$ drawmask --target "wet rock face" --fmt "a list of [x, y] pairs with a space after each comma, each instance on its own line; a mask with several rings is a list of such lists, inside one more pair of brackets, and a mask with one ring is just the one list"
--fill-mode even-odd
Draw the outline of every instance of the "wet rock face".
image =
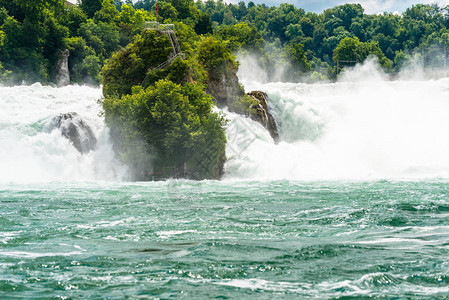
[[215, 102], [217, 106], [221, 107], [225, 106], [229, 106], [232, 102], [237, 101], [240, 97], [244, 95], [243, 88], [239, 83], [238, 78], [235, 72], [228, 72], [224, 73], [217, 77], [215, 76], [211, 78], [208, 84], [207, 92], [215, 98]]
[[61, 52], [61, 56], [58, 62], [58, 68], [56, 78], [56, 82], [58, 86], [65, 86], [70, 84], [70, 78], [68, 62], [68, 58], [70, 54], [69, 50], [65, 48], [65, 50]]
[[279, 135], [277, 126], [276, 121], [272, 114], [269, 112], [268, 103], [269, 99], [266, 93], [258, 91], [253, 91], [246, 94], [251, 97], [257, 101], [257, 105], [252, 105], [250, 108], [250, 117], [264, 126], [269, 132], [271, 136], [276, 143], [279, 141]]
[[75, 112], [61, 114], [53, 119], [53, 123], [61, 132], [62, 135], [71, 141], [74, 147], [82, 154], [87, 153], [95, 148], [97, 141], [93, 132], [89, 125]]
[[[247, 93], [245, 97], [252, 99], [251, 104], [247, 107], [242, 108], [242, 97], [239, 102], [234, 102], [229, 108], [230, 111], [246, 116], [259, 123], [268, 130], [275, 143], [279, 143], [279, 134], [275, 118], [273, 116], [270, 112], [268, 106], [268, 96], [264, 92], [256, 91], [252, 91], [254, 92]], [[246, 101], [244, 105], [248, 104]]]

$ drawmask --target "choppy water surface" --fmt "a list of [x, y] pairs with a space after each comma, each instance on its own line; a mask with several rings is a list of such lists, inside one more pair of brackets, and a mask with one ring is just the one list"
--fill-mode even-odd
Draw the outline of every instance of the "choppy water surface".
[[123, 297], [248, 298], [336, 298], [344, 296], [359, 298], [363, 296], [428, 298], [445, 297], [449, 294], [449, 189], [447, 180], [429, 180], [425, 181], [319, 182], [272, 181], [264, 182], [203, 182], [175, 181], [144, 183], [87, 183], [1, 184], [0, 192], [0, 298], [66, 297], [75, 298]]

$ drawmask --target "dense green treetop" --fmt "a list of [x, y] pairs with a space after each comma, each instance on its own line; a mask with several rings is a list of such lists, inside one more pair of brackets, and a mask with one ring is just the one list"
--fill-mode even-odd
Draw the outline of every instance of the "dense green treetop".
[[134, 41], [124, 49], [113, 54], [109, 62], [104, 68], [102, 72], [104, 77], [104, 83], [103, 94], [106, 96], [130, 94], [133, 86], [141, 84], [145, 78], [148, 69], [157, 66], [166, 61], [168, 57], [173, 50], [168, 36], [159, 31], [153, 30], [147, 30], [141, 35], [137, 35]]
[[[138, 177], [141, 171], [161, 172], [169, 168], [171, 173], [175, 168], [184, 168], [185, 162], [194, 179], [211, 178], [218, 178], [217, 169], [209, 166], [218, 165], [224, 154], [224, 148], [226, 141], [223, 128], [225, 120], [217, 114], [212, 112], [212, 97], [204, 93], [200, 86], [188, 83], [182, 86], [166, 80], [160, 80], [147, 89], [136, 89], [133, 94], [125, 95], [121, 97], [106, 97], [103, 104], [106, 114], [106, 122], [111, 128], [111, 134], [122, 160], [128, 164]], [[206, 157], [197, 156], [212, 146], [213, 152]], [[200, 159], [205, 161], [207, 165], [199, 164]]]
[[391, 61], [387, 59], [381, 50], [377, 42], [360, 42], [357, 37], [353, 38], [346, 37], [340, 41], [333, 54], [333, 60], [336, 62], [341, 62], [338, 67], [339, 69], [348, 63], [359, 63], [364, 61], [367, 57], [371, 55], [376, 56], [381, 66], [388, 70], [391, 66]]

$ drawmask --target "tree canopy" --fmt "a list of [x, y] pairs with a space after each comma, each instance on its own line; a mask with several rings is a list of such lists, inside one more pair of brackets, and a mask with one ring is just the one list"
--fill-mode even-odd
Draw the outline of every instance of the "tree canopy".
[[[367, 48], [372, 48], [369, 52], [377, 56], [385, 71], [396, 71], [405, 57], [411, 57], [416, 53], [421, 53], [423, 65], [433, 67], [447, 63], [447, 37], [449, 33], [449, 10], [434, 4], [421, 4], [413, 5], [401, 14], [386, 13], [368, 16], [360, 4], [346, 4], [327, 9], [321, 14], [307, 12], [301, 8], [285, 3], [275, 6], [240, 1], [236, 4], [219, 1], [167, 0], [159, 1], [157, 12], [154, 0], [123, 1], [119, 0], [80, 0], [78, 6], [68, 5], [62, 0], [34, 0], [30, 1], [10, 0], [0, 0], [0, 61], [2, 68], [1, 78], [12, 83], [41, 81], [45, 83], [55, 80], [58, 59], [65, 48], [70, 50], [69, 65], [72, 82], [85, 82], [97, 84], [102, 80], [99, 71], [113, 53], [129, 44], [142, 30], [146, 21], [158, 21], [164, 23], [175, 23], [181, 33], [199, 41], [201, 35], [223, 41], [227, 48], [234, 53], [244, 53], [256, 56], [261, 67], [269, 71], [277, 67], [288, 70], [284, 75], [284, 80], [307, 79], [308, 74], [319, 74], [333, 78], [337, 75], [336, 60], [348, 38], [356, 40]], [[191, 50], [196, 47], [195, 41], [190, 40], [182, 46]], [[360, 54], [357, 58], [345, 59], [361, 62]]]

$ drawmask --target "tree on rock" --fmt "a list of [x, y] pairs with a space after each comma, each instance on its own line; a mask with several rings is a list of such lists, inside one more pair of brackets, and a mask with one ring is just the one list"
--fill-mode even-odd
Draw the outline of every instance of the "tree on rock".
[[141, 84], [145, 78], [147, 72], [150, 67], [155, 67], [166, 61], [173, 50], [168, 36], [159, 31], [153, 30], [145, 30], [142, 34], [137, 36], [134, 42], [122, 50], [113, 54], [109, 62], [102, 70], [103, 80], [103, 92], [105, 96], [130, 94], [133, 86]]
[[[203, 56], [200, 64], [197, 60], [198, 55], [194, 55], [186, 60], [179, 58], [168, 60], [173, 50], [167, 34], [156, 30], [148, 30], [136, 37], [135, 41], [124, 49], [114, 54], [102, 71], [105, 97], [103, 104], [106, 123], [109, 127], [115, 151], [123, 162], [128, 165], [133, 180], [163, 179], [172, 177], [198, 179], [219, 179], [222, 175], [225, 158], [226, 137], [224, 127], [226, 122], [222, 115], [212, 112], [213, 97], [205, 92], [205, 66], [217, 66], [216, 61], [208, 63], [215, 57]], [[169, 64], [165, 67], [157, 67], [164, 62]]]
[[245, 94], [238, 81], [236, 73], [238, 69], [238, 64], [236, 61], [235, 57], [227, 46], [225, 42], [218, 40], [212, 37], [205, 38], [199, 43], [196, 58], [200, 64], [204, 67], [208, 75], [208, 82], [207, 92], [213, 96], [219, 105], [226, 105]]
[[107, 97], [103, 103], [106, 124], [111, 128], [111, 135], [115, 148], [123, 162], [129, 166], [134, 180], [144, 180], [148, 173], [161, 178], [178, 177], [196, 179], [219, 179], [221, 175], [225, 158], [226, 137], [223, 129], [225, 122], [222, 116], [212, 112], [212, 97], [204, 93], [201, 86], [188, 83], [183, 86], [167, 80], [160, 80], [153, 86], [146, 89], [136, 88], [134, 93], [130, 95], [124, 95], [120, 98], [114, 97]]

